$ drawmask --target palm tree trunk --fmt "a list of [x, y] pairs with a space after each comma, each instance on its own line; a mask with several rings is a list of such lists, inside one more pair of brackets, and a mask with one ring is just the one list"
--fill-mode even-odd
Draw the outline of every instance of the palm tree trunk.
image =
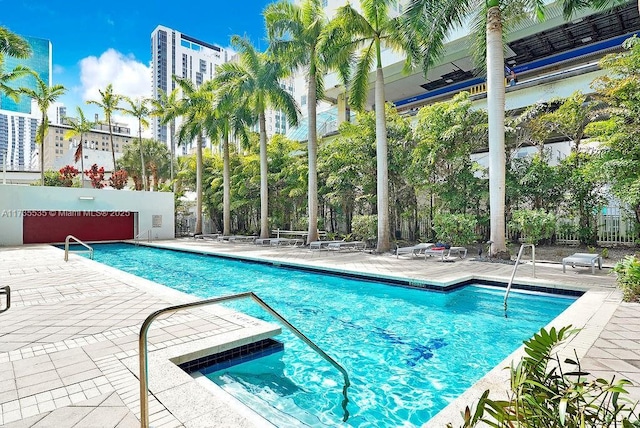
[[111, 118], [110, 113], [107, 117], [110, 139], [110, 143], [112, 155], [113, 165], [113, 172], [117, 171], [116, 170], [116, 164], [115, 151], [113, 139], [112, 127], [111, 122]]
[[315, 68], [312, 64], [309, 71], [307, 100], [308, 120], [308, 230], [307, 243], [318, 240], [318, 211], [317, 168], [317, 145], [316, 98], [316, 84]]
[[259, 130], [260, 152], [260, 203], [261, 201], [260, 216], [261, 229], [260, 236], [262, 238], [267, 238], [270, 236], [268, 219], [268, 172], [267, 149], [266, 121], [264, 110], [259, 115]]
[[377, 144], [376, 150], [377, 160], [377, 189], [378, 221], [377, 229], [378, 233], [376, 252], [380, 253], [386, 252], [390, 249], [389, 216], [389, 196], [387, 146], [387, 137], [385, 107], [384, 78], [382, 67], [379, 65], [376, 70], [375, 93], [376, 138]]
[[[40, 131], [40, 159], [41, 181], [41, 186], [45, 186], [44, 175], [44, 132]], [[43, 114], [41, 127], [44, 127], [44, 122], [46, 118]], [[44, 128], [41, 129], [44, 130]]]
[[141, 135], [141, 125], [139, 125], [139, 145], [141, 164], [141, 171], [143, 190], [148, 190], [147, 187], [147, 180], [145, 164], [143, 150], [143, 143]]
[[203, 171], [202, 150], [202, 144], [203, 140], [202, 133], [199, 133], [197, 138], [196, 157], [196, 199], [197, 197], [196, 206], [196, 224], [194, 234], [202, 234], [202, 202], [203, 196], [202, 175]]
[[487, 96], [489, 131], [489, 182], [490, 204], [490, 225], [491, 255], [507, 251], [505, 235], [505, 166], [504, 115], [505, 105], [504, 67], [501, 16], [499, 5], [495, 5], [487, 10]]
[[80, 150], [81, 156], [80, 161], [81, 159], [81, 169], [80, 173], [81, 177], [81, 188], [84, 188], [84, 157], [83, 148], [84, 150], [83, 144], [83, 140], [81, 136], [80, 143], [81, 148]]
[[225, 132], [223, 138], [223, 235], [227, 236], [230, 235], [231, 230], [230, 221], [230, 176], [229, 141], [229, 136], [227, 132]]
[[176, 183], [174, 179], [174, 172], [175, 150], [175, 143], [174, 139], [175, 129], [175, 120], [171, 120], [170, 125], [170, 156], [171, 154], [170, 163], [170, 177], [172, 184], [174, 194], [176, 191]]

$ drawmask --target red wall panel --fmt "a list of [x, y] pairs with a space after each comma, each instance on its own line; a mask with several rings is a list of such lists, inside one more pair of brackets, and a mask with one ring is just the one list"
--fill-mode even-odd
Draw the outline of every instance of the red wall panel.
[[130, 212], [84, 211], [24, 211], [23, 216], [23, 244], [40, 243], [53, 243], [64, 242], [67, 235], [73, 235], [83, 241], [99, 241], [132, 239], [134, 235], [134, 214]]

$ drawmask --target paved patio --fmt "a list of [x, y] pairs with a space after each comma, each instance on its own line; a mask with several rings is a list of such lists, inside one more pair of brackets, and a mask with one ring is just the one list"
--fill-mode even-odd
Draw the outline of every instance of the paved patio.
[[[0, 286], [10, 285], [12, 289], [12, 307], [0, 315], [0, 425], [11, 427], [139, 427], [138, 334], [142, 321], [155, 310], [178, 303], [193, 301], [193, 297], [75, 255], [65, 264], [62, 249], [42, 245], [0, 248]], [[149, 334], [149, 364], [151, 425], [155, 427], [266, 426], [265, 421], [223, 393], [208, 391], [169, 361], [186, 354], [195, 356], [226, 349], [279, 333], [278, 327], [220, 308], [176, 313], [155, 322]], [[530, 264], [520, 266], [516, 278], [519, 283], [589, 291], [551, 324], [557, 326], [570, 324], [583, 329], [564, 346], [566, 355], [577, 353], [585, 369], [605, 378], [626, 378], [640, 386], [640, 305], [621, 303], [621, 295], [615, 288], [615, 278], [604, 269], [593, 276], [588, 268], [569, 269], [564, 275], [560, 264], [537, 263], [535, 279]], [[427, 281], [443, 285], [469, 279], [486, 279], [507, 282], [511, 274], [512, 266], [457, 259], [452, 263], [443, 263], [434, 258], [428, 260], [353, 252], [321, 252], [298, 248], [257, 246], [185, 239], [153, 243], [157, 245], [246, 258], [269, 259], [275, 264], [300, 265], [349, 272], [358, 272], [381, 277], [408, 278], [415, 284]], [[459, 420], [459, 411], [485, 389], [504, 390], [507, 373], [499, 366], [426, 425], [440, 427]], [[634, 400], [640, 399], [640, 387], [628, 388]]]

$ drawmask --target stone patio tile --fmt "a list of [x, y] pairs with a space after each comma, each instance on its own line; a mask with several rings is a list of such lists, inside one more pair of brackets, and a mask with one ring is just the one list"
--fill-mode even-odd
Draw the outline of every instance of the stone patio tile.
[[35, 428], [60, 427], [72, 427], [76, 425], [91, 412], [92, 408], [86, 408], [71, 406], [57, 409], [51, 412], [32, 427]]
[[99, 407], [91, 409], [92, 408], [82, 408], [91, 410], [86, 416], [77, 423], [77, 426], [82, 428], [89, 427], [115, 427], [125, 418], [129, 411], [126, 407], [109, 407], [107, 408]]

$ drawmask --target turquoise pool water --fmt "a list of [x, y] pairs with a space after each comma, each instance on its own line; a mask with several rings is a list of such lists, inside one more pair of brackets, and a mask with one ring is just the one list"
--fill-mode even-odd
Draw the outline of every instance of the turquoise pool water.
[[[481, 286], [466, 286], [447, 293], [419, 290], [345, 278], [194, 254], [120, 244], [95, 245], [95, 260], [182, 291], [204, 298], [214, 297], [252, 290], [346, 368], [353, 384], [349, 389], [349, 419], [343, 424], [342, 393], [342, 376], [293, 335], [284, 331], [277, 339], [285, 343], [285, 351], [211, 374], [208, 377], [278, 426], [289, 426], [302, 422], [312, 426], [421, 426], [536, 332], [570, 305], [574, 298], [514, 292], [510, 295], [508, 318], [503, 309], [504, 289]], [[261, 308], [250, 302], [237, 302], [231, 306], [254, 316], [273, 321]]]

